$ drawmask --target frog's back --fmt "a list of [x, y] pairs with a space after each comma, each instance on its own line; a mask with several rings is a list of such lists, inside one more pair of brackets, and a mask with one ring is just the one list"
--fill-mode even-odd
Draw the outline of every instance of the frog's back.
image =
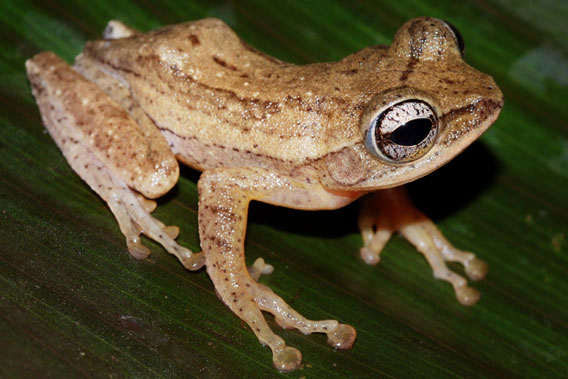
[[[195, 167], [203, 169], [227, 165], [241, 165], [280, 166], [284, 164], [297, 165], [320, 157], [360, 138], [357, 125], [349, 125], [342, 117], [360, 112], [360, 104], [350, 104], [348, 94], [328, 93], [329, 83], [322, 82], [319, 77], [333, 74], [331, 64], [297, 66], [283, 62], [260, 52], [246, 44], [222, 21], [215, 19], [205, 19], [167, 27], [150, 32], [116, 40], [89, 42], [83, 54], [94, 59], [108, 71], [126, 82], [137, 102], [156, 123], [182, 160]], [[341, 129], [334, 129], [329, 126], [338, 125]]]

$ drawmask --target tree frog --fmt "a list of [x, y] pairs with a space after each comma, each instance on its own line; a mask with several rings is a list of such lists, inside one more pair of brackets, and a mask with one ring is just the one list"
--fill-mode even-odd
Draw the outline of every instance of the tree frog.
[[[220, 299], [251, 328], [262, 344], [271, 347], [275, 367], [283, 371], [295, 370], [301, 363], [301, 353], [274, 334], [261, 313], [271, 312], [280, 327], [295, 328], [305, 334], [327, 333], [329, 344], [338, 349], [350, 349], [356, 337], [355, 328], [334, 320], [310, 320], [299, 314], [274, 292], [258, 282], [259, 275], [270, 273], [273, 268], [260, 259], [247, 269], [243, 248], [250, 200], [304, 210], [338, 209], [369, 193], [363, 204], [359, 224], [364, 244], [360, 252], [364, 262], [375, 265], [384, 246], [394, 231], [402, 234], [427, 258], [436, 278], [450, 282], [460, 303], [471, 305], [480, 297], [464, 278], [448, 269], [444, 261], [460, 261], [471, 280], [482, 279], [488, 267], [471, 253], [454, 248], [427, 217], [413, 207], [402, 185], [441, 167], [468, 146], [496, 120], [503, 105], [503, 96], [491, 77], [464, 63], [462, 37], [448, 22], [426, 17], [410, 20], [398, 30], [391, 46], [370, 46], [337, 62], [302, 65], [289, 64], [265, 54], [244, 43], [223, 21], [210, 18], [141, 33], [117, 21], [110, 21], [101, 40], [88, 42], [72, 68], [51, 52], [42, 52], [26, 62], [27, 73], [45, 125], [74, 171], [107, 203], [118, 222], [129, 252], [138, 260], [147, 257], [151, 251], [141, 244], [141, 233], [158, 242], [190, 271], [205, 266]], [[175, 242], [180, 228], [165, 225], [151, 216], [156, 199], [174, 186], [179, 176], [178, 161], [203, 172], [198, 182], [199, 202], [198, 222], [202, 252], [193, 252]]]

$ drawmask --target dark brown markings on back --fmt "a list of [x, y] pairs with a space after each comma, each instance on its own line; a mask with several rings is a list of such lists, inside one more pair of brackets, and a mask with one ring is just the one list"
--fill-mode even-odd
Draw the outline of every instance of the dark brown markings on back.
[[229, 69], [233, 71], [237, 71], [238, 70], [236, 66], [230, 64], [220, 58], [216, 56], [213, 56], [213, 58], [214, 62], [223, 67]]
[[195, 46], [200, 45], [200, 41], [198, 37], [196, 35], [192, 34], [189, 35], [189, 40], [190, 40], [193, 46]]
[[[267, 112], [272, 114], [280, 111], [279, 107], [275, 106], [275, 102], [268, 100], [262, 100], [255, 98], [238, 96], [235, 91], [225, 88], [221, 88], [212, 86], [203, 82], [198, 81], [184, 73], [176, 67], [168, 66], [179, 76], [207, 90], [215, 91], [223, 93], [236, 100], [244, 104], [252, 104], [264, 108]], [[297, 108], [304, 109], [307, 103], [300, 98], [288, 96], [287, 101], [296, 100], [289, 103], [291, 104], [295, 104]], [[346, 100], [340, 97], [332, 97], [328, 99], [339, 105], [346, 105]], [[367, 103], [360, 103], [355, 105], [355, 108], [358, 109]], [[222, 65], [227, 63], [221, 60], [217, 62], [214, 56], [214, 60], [219, 64]], [[113, 67], [113, 68], [121, 70], [119, 68]], [[236, 71], [238, 69], [233, 66]]]
[[440, 78], [439, 81], [443, 83], [450, 84], [448, 85], [453, 85], [457, 83], [455, 82], [457, 81], [446, 78]]
[[[196, 80], [186, 74], [178, 68], [170, 65], [169, 68], [175, 73], [178, 78], [182, 78], [194, 84], [207, 90], [216, 91], [225, 94], [243, 104], [258, 106], [263, 108], [267, 114], [274, 114], [281, 111], [280, 107], [276, 106], [276, 103], [269, 100], [261, 100], [257, 98], [243, 97], [237, 95], [235, 91], [229, 89], [216, 87], [207, 84]], [[323, 101], [320, 99], [312, 103], [304, 101], [301, 97], [293, 97], [289, 96], [283, 101], [288, 105], [292, 105], [304, 111], [311, 112], [317, 109], [316, 113], [322, 113], [320, 110], [323, 106], [317, 103]], [[329, 100], [339, 105], [347, 105], [346, 100], [340, 97], [331, 97]], [[366, 102], [362, 102], [353, 105], [353, 109], [360, 110], [366, 106]], [[110, 66], [120, 71], [121, 68]], [[223, 65], [221, 63], [216, 61], [214, 56], [216, 63]], [[220, 61], [226, 64], [228, 64], [221, 60]], [[254, 117], [255, 119], [259, 119], [258, 117]], [[157, 56], [154, 57], [159, 60]]]
[[[167, 66], [171, 70], [178, 80], [185, 80], [194, 84], [206, 90], [219, 92], [247, 106], [262, 107], [266, 113], [277, 113], [281, 111], [280, 107], [274, 105], [278, 104], [269, 100], [261, 100], [256, 98], [242, 97], [232, 90], [224, 88], [220, 88], [198, 81], [191, 77], [174, 65]], [[289, 97], [283, 102], [289, 106], [293, 106], [301, 110], [311, 112], [315, 111], [319, 114], [323, 114], [322, 109], [321, 99], [311, 102], [307, 102], [300, 98], [296, 97]], [[338, 97], [329, 97], [324, 101], [331, 101], [339, 105], [343, 105], [343, 111], [351, 115], [355, 112], [362, 110], [366, 106], [367, 102], [363, 101], [356, 104], [349, 104], [344, 98]], [[135, 60], [140, 64], [161, 66], [160, 58], [154, 53], [149, 55], [138, 55]], [[97, 57], [99, 61], [116, 71], [120, 71], [134, 76], [138, 78], [143, 76], [131, 68], [120, 67], [102, 59]], [[169, 82], [168, 84], [173, 91], [177, 90]], [[229, 124], [238, 125], [234, 122], [231, 122], [227, 120]], [[254, 115], [254, 112], [249, 112], [248, 116]], [[186, 95], [190, 95], [190, 92], [185, 91]], [[251, 47], [255, 52], [259, 53]], [[259, 119], [257, 116], [253, 118]]]
[[348, 69], [341, 72], [342, 73], [345, 75], [350, 76], [354, 75], [358, 73], [358, 70], [356, 69]]

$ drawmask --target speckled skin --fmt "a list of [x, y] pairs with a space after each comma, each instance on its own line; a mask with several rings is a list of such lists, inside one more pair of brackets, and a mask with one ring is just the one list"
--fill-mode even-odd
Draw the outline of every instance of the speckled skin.
[[[259, 259], [248, 272], [244, 258], [244, 243], [248, 205], [251, 199], [299, 209], [336, 209], [369, 192], [381, 189], [367, 199], [359, 221], [365, 245], [360, 252], [366, 263], [378, 263], [380, 251], [394, 231], [399, 231], [425, 255], [438, 278], [451, 282], [461, 303], [474, 304], [480, 296], [459, 276], [448, 269], [443, 261], [460, 261], [472, 279], [482, 278], [487, 268], [472, 254], [456, 250], [439, 232], [433, 223], [411, 205], [403, 189], [388, 189], [421, 177], [443, 165], [475, 140], [497, 117], [503, 104], [502, 94], [491, 78], [463, 62], [454, 32], [442, 21], [423, 17], [403, 24], [390, 47], [378, 46], [366, 48], [337, 62], [296, 66], [265, 55], [244, 43], [221, 20], [209, 19], [177, 25], [142, 34], [112, 20], [107, 27], [104, 40], [89, 42], [75, 61], [75, 70], [51, 53], [41, 53], [26, 62], [29, 78], [46, 127], [75, 171], [109, 204], [127, 240], [128, 250], [139, 259], [150, 253], [140, 242], [141, 232], [160, 243], [192, 271], [205, 265], [218, 294], [228, 307], [251, 327], [261, 342], [272, 348], [274, 365], [285, 372], [299, 367], [302, 355], [270, 330], [260, 311], [272, 312], [281, 326], [300, 329], [303, 333], [327, 332], [329, 343], [336, 348], [350, 348], [356, 337], [355, 329], [334, 320], [311, 321], [298, 314], [269, 289], [255, 281], [272, 268]], [[430, 104], [441, 126], [434, 145], [424, 156], [402, 165], [376, 158], [363, 144], [371, 122], [387, 105], [411, 98]], [[148, 198], [160, 197], [176, 183], [179, 173], [176, 159], [204, 172], [199, 181], [199, 229], [203, 253], [194, 253], [174, 242], [179, 229], [160, 223], [150, 215], [156, 204]]]

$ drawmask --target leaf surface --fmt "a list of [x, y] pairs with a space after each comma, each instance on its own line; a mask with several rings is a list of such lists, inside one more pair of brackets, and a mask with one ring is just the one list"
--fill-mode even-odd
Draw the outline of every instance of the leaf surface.
[[[280, 375], [271, 366], [271, 351], [260, 346], [251, 331], [219, 301], [204, 270], [191, 274], [153, 242], [151, 258], [136, 262], [127, 254], [124, 239], [107, 207], [72, 171], [44, 129], [25, 75], [24, 61], [39, 51], [51, 50], [70, 62], [87, 40], [98, 38], [108, 19], [119, 19], [140, 30], [210, 16], [222, 18], [248, 43], [281, 59], [297, 63], [337, 60], [367, 45], [389, 44], [397, 28], [409, 18], [426, 15], [447, 19], [460, 30], [466, 41], [466, 61], [493, 76], [505, 94], [506, 105], [497, 123], [477, 142], [447, 166], [409, 186], [417, 205], [436, 220], [447, 237], [458, 246], [476, 253], [490, 264], [489, 277], [475, 285], [484, 295], [477, 305], [468, 309], [458, 304], [449, 285], [434, 279], [426, 260], [398, 236], [386, 246], [379, 266], [366, 266], [357, 255], [362, 242], [356, 228], [357, 204], [335, 212], [301, 212], [258, 204], [252, 204], [246, 246], [248, 263], [261, 256], [276, 267], [273, 274], [260, 279], [302, 313], [312, 318], [334, 318], [355, 326], [359, 336], [352, 351], [335, 351], [327, 346], [324, 335], [305, 336], [296, 331], [280, 330], [269, 316], [269, 323], [287, 342], [304, 353], [303, 368], [287, 376], [316, 378], [397, 376], [476, 377], [498, 376], [557, 377], [568, 373], [568, 106], [568, 30], [568, 7], [565, 2], [488, 0], [483, 2], [369, 1], [199, 1], [64, 1], [4, 1], [0, 6], [0, 330], [3, 348], [0, 360], [0, 376], [95, 377], [187, 377], [268, 377]], [[177, 187], [161, 201], [155, 215], [166, 223], [181, 227], [180, 243], [198, 251], [196, 173], [185, 169]]]

